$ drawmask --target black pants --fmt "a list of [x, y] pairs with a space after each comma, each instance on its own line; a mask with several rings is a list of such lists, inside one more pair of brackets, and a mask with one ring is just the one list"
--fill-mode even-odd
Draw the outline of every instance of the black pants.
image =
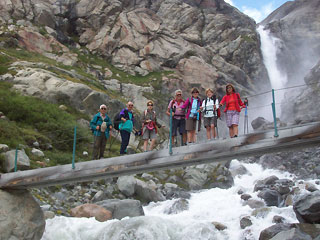
[[106, 138], [104, 133], [100, 135], [102, 136], [94, 136], [93, 153], [93, 159], [98, 159], [103, 158], [103, 156], [105, 149], [107, 141], [107, 138]]
[[130, 137], [130, 132], [124, 130], [120, 130], [121, 140], [122, 140], [121, 143], [120, 154], [124, 154], [126, 153], [126, 149], [129, 143]]

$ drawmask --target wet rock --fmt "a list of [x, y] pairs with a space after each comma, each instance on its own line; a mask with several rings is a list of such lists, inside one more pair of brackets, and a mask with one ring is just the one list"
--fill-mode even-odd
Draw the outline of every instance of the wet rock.
[[281, 216], [275, 215], [273, 218], [272, 223], [277, 223], [275, 224], [280, 223], [285, 223], [286, 222], [285, 218]]
[[291, 229], [286, 231], [282, 231], [270, 239], [273, 240], [290, 240], [295, 239], [308, 240], [312, 240], [312, 238], [308, 235], [304, 233], [303, 233], [298, 229], [293, 228]]
[[49, 219], [53, 219], [55, 217], [55, 213], [51, 211], [45, 211], [44, 214], [44, 216], [46, 220]]
[[85, 218], [95, 217], [96, 220], [102, 222], [112, 219], [112, 213], [104, 208], [98, 205], [94, 204], [84, 204], [82, 205], [77, 207], [70, 210], [71, 216], [76, 217], [87, 217]]
[[249, 194], [242, 194], [241, 197], [241, 199], [246, 201], [250, 199], [251, 198], [253, 197]]
[[31, 152], [32, 154], [38, 157], [44, 157], [44, 153], [40, 150], [33, 148]]
[[138, 179], [136, 180], [135, 193], [138, 197], [138, 198], [147, 203], [154, 201], [155, 202], [159, 201], [163, 201], [166, 199], [160, 191], [158, 191], [157, 187], [153, 181], [144, 182]]
[[250, 207], [254, 209], [259, 208], [261, 208], [265, 206], [264, 202], [257, 200], [253, 199], [249, 199], [246, 204], [250, 206], [248, 207]]
[[128, 216], [131, 217], [144, 216], [144, 212], [141, 204], [140, 201], [136, 200], [126, 199], [122, 200], [114, 199], [108, 199], [110, 200], [106, 200], [99, 202], [96, 203], [96, 204], [103, 207], [111, 212], [114, 219], [121, 219]]
[[266, 189], [259, 192], [258, 197], [262, 198], [265, 202], [267, 206], [279, 206], [281, 200], [281, 196], [277, 191], [273, 190]]
[[252, 211], [251, 215], [256, 217], [263, 218], [267, 216], [271, 211], [271, 209], [270, 208], [262, 207], [263, 208], [259, 208]]
[[185, 199], [179, 199], [177, 200], [167, 209], [165, 211], [166, 214], [177, 214], [183, 211], [185, 211], [189, 209], [189, 202]]
[[101, 190], [99, 191], [93, 196], [92, 201], [92, 202], [96, 202], [104, 200], [105, 196], [106, 197], [104, 192]]
[[231, 173], [232, 177], [234, 177], [238, 175], [240, 175], [240, 176], [248, 173], [248, 171], [243, 165], [238, 163], [239, 162], [232, 161], [230, 165], [229, 170]]
[[279, 233], [281, 232], [290, 230], [292, 227], [292, 225], [290, 224], [281, 223], [279, 224], [272, 225], [272, 226], [265, 229], [260, 233], [259, 240], [269, 240], [271, 239]]
[[217, 222], [213, 221], [215, 222], [212, 222], [212, 223], [215, 227], [217, 230], [222, 231], [226, 229], [227, 229], [227, 225], [226, 227], [224, 224]]
[[246, 229], [244, 228], [248, 227], [252, 225], [252, 222], [249, 216], [241, 218], [240, 223], [240, 225], [241, 229]]
[[255, 130], [262, 130], [267, 129], [267, 126], [270, 125], [271, 122], [270, 122], [264, 118], [263, 117], [259, 117], [255, 119], [251, 122], [252, 129], [253, 128]]
[[294, 204], [293, 207], [294, 211], [296, 214], [296, 216], [300, 223], [320, 223], [320, 191], [315, 191], [315, 192], [301, 196]]
[[305, 189], [309, 191], [310, 192], [314, 192], [318, 190], [318, 188], [313, 184], [309, 182], [305, 183]]

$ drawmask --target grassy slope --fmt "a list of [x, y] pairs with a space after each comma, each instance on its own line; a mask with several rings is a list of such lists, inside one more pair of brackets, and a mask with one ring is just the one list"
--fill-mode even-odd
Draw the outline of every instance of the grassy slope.
[[[11, 84], [0, 81], [0, 110], [7, 116], [10, 121], [0, 120], [0, 143], [9, 145], [11, 148], [15, 148], [21, 144], [27, 146], [26, 151], [31, 160], [31, 165], [33, 168], [41, 166], [36, 161], [44, 161], [44, 158], [32, 156], [31, 151], [33, 142], [38, 141], [45, 154], [45, 158], [49, 158], [50, 161], [47, 166], [70, 163], [72, 158], [73, 131], [77, 119], [83, 118], [89, 120], [87, 116], [75, 111], [70, 107], [65, 111], [59, 109], [57, 105], [53, 104], [31, 97], [23, 96], [11, 90]], [[161, 85], [162, 77], [170, 74], [173, 72], [157, 72], [151, 73], [146, 76], [132, 76], [114, 67], [103, 59], [95, 55], [89, 54], [84, 54], [78, 50], [72, 50], [77, 53], [79, 60], [76, 65], [72, 67], [61, 64], [40, 54], [26, 51], [26, 50], [14, 47], [8, 47], [4, 48], [0, 48], [0, 75], [8, 73], [15, 75], [15, 72], [9, 69], [11, 63], [18, 61], [23, 61], [44, 63], [46, 69], [55, 73], [60, 77], [68, 80], [85, 84], [95, 90], [105, 92], [110, 96], [124, 102], [126, 100], [116, 92], [104, 89], [98, 80], [92, 75], [84, 71], [88, 66], [93, 67], [97, 66], [104, 75], [105, 68], [110, 69], [113, 74], [110, 78], [119, 80], [124, 83], [131, 83], [142, 86], [147, 86], [152, 85], [155, 89], [155, 94], [146, 96], [159, 102], [164, 99], [161, 93]], [[82, 151], [89, 151], [89, 156], [91, 156], [91, 149], [92, 139], [91, 132], [78, 126], [77, 138], [78, 136], [76, 157], [77, 161], [83, 161], [91, 159], [82, 155]], [[115, 141], [112, 146], [111, 151], [109, 151], [109, 144], [107, 145], [106, 156], [116, 156], [120, 147], [119, 142]], [[81, 79], [73, 77], [58, 69], [69, 70], [73, 70], [82, 77]], [[53, 146], [53, 150], [46, 150], [49, 143]], [[0, 155], [0, 161], [4, 159]]]

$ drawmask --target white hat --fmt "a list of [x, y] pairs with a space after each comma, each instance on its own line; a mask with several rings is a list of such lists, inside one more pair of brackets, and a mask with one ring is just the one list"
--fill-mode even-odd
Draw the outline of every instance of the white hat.
[[104, 107], [107, 108], [105, 104], [100, 105], [100, 106], [99, 110], [100, 109]]

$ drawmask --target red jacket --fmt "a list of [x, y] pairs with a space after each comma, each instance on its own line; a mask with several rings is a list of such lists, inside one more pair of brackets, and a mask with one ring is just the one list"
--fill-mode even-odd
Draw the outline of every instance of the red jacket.
[[[238, 99], [238, 101], [235, 101], [236, 111], [241, 112], [241, 108], [239, 107], [245, 107], [245, 106], [240, 97], [240, 94], [238, 93], [231, 93], [233, 94], [235, 99]], [[220, 103], [222, 106], [225, 102], [226, 104], [226, 108], [225, 106], [224, 112], [226, 112], [228, 108], [230, 97], [232, 95], [225, 95], [222, 99]]]

